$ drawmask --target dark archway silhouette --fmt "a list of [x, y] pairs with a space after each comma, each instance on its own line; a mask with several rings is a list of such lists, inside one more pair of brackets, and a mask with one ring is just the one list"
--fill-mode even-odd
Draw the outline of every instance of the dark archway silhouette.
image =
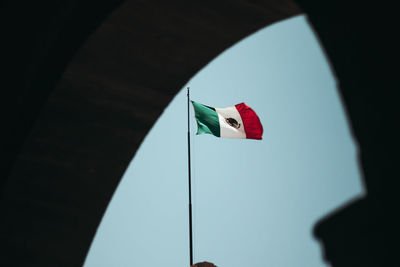
[[[194, 74], [224, 50], [255, 31], [272, 23], [300, 13], [300, 9], [291, 1], [268, 0], [204, 1], [199, 2], [183, 1], [140, 0], [78, 1], [73, 0], [32, 2], [27, 0], [18, 2], [6, 1], [1, 10], [3, 47], [1, 63], [6, 70], [2, 76], [2, 118], [1, 205], [2, 262], [7, 266], [78, 266], [82, 265], [98, 225], [116, 187], [137, 148], [155, 121], [177, 92]], [[335, 266], [395, 266], [397, 246], [393, 243], [399, 236], [396, 201], [397, 187], [395, 164], [397, 160], [397, 107], [393, 95], [395, 76], [391, 73], [393, 30], [394, 25], [385, 20], [371, 19], [371, 14], [387, 11], [379, 6], [351, 5], [344, 1], [326, 2], [299, 0], [298, 4], [309, 17], [331, 61], [361, 154], [360, 159], [368, 192], [367, 197], [354, 203], [323, 220], [317, 225], [315, 233], [324, 243], [327, 258]]]

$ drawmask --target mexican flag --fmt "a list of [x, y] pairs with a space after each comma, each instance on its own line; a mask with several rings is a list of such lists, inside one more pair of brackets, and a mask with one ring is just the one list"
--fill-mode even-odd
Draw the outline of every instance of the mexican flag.
[[215, 108], [200, 104], [194, 101], [191, 101], [193, 105], [198, 128], [197, 134], [211, 134], [218, 137], [226, 138], [255, 139], [262, 140], [263, 129], [262, 125], [256, 113], [248, 106], [244, 103], [237, 104], [237, 105], [225, 108]]

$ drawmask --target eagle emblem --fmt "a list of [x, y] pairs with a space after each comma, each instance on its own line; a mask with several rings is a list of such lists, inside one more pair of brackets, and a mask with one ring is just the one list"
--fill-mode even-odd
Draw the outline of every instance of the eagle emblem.
[[236, 119], [232, 118], [225, 118], [225, 120], [230, 126], [235, 128], [238, 129], [240, 128], [241, 124], [239, 123], [238, 122]]

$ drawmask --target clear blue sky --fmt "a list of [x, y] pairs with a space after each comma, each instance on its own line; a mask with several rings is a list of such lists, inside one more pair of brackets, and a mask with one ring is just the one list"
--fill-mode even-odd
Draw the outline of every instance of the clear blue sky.
[[102, 221], [84, 267], [151, 267], [158, 266], [189, 267], [186, 113], [186, 86], [191, 86], [191, 99], [213, 107], [227, 107], [244, 101], [257, 112], [264, 127], [263, 141], [222, 139], [209, 135], [195, 135], [196, 123], [191, 109], [194, 233], [194, 261], [211, 261], [221, 267], [310, 267], [327, 266], [322, 260], [321, 248], [312, 235], [312, 229], [317, 220], [344, 203], [363, 194], [364, 189], [356, 160], [356, 145], [351, 135], [332, 72], [320, 47], [304, 16], [298, 16], [265, 28], [236, 44], [218, 57], [191, 79], [166, 109], [144, 141], [125, 174]]

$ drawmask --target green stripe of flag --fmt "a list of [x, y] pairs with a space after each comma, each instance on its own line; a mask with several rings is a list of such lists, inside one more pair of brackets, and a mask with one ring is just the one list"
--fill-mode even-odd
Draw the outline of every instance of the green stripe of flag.
[[202, 134], [206, 133], [216, 135], [214, 136], [220, 137], [220, 129], [219, 120], [217, 112], [213, 109], [193, 101], [191, 101], [193, 105], [195, 112], [195, 116], [197, 121], [198, 129], [197, 134]]

